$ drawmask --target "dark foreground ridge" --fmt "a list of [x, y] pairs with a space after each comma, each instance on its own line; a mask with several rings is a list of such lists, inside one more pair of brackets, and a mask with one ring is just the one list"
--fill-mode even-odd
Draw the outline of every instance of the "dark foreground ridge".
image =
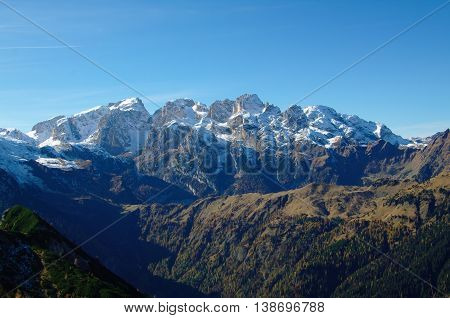
[[[0, 226], [0, 293], [2, 297], [141, 297], [140, 293], [105, 268], [98, 262], [79, 249], [70, 254], [69, 252], [76, 247], [33, 212], [21, 206], [15, 206], [4, 213]], [[20, 285], [17, 289], [13, 288]]]

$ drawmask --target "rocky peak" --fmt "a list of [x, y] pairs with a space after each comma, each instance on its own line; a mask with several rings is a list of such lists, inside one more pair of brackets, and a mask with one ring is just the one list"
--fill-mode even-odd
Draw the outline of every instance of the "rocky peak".
[[118, 152], [136, 148], [137, 146], [132, 147], [132, 144], [140, 144], [135, 139], [142, 139], [141, 135], [148, 129], [150, 115], [147, 111], [142, 101], [138, 98], [128, 98], [115, 103], [95, 107], [68, 117], [61, 116], [36, 124], [28, 135], [36, 141], [41, 147], [48, 146], [56, 146], [80, 143], [84, 144], [108, 146], [111, 150], [110, 143], [114, 143], [114, 149]]
[[153, 123], [158, 127], [176, 122], [185, 124], [190, 125], [195, 124], [197, 119], [197, 114], [194, 108], [195, 105], [197, 109], [196, 103], [191, 99], [175, 99], [177, 100], [167, 102], [163, 107], [155, 112], [153, 116]]
[[282, 113], [278, 107], [268, 103], [263, 103], [256, 94], [244, 94], [233, 100], [228, 99], [216, 101], [209, 106], [186, 98], [169, 101], [152, 116], [146, 110], [143, 102], [138, 98], [129, 98], [113, 103], [96, 107], [69, 117], [60, 116], [37, 124], [28, 135], [41, 146], [58, 146], [70, 144], [78, 144], [99, 146], [113, 154], [120, 154], [126, 151], [138, 152], [150, 130], [166, 127], [173, 129], [181, 129], [187, 127], [201, 131], [202, 129], [211, 133], [217, 138], [231, 142], [248, 138], [248, 134], [242, 136], [242, 132], [258, 132], [257, 139], [273, 141], [274, 147], [285, 147], [287, 139], [300, 143], [310, 143], [327, 147], [337, 147], [343, 143], [365, 145], [382, 139], [394, 145], [414, 145], [413, 141], [404, 139], [396, 135], [384, 125], [366, 121], [354, 115], [347, 115], [336, 112], [333, 108], [321, 105], [302, 107], [294, 104]]
[[279, 107], [275, 106], [272, 104], [266, 103], [264, 106], [262, 113], [263, 114], [277, 116], [281, 113], [281, 111]]
[[109, 107], [110, 110], [131, 111], [147, 112], [147, 111], [141, 99], [135, 97], [133, 98], [129, 98], [113, 104]]
[[302, 129], [306, 127], [307, 127], [307, 118], [303, 110], [300, 106], [296, 105], [291, 105], [287, 110], [282, 113], [282, 117], [284, 125], [285, 126], [289, 129], [294, 130]]
[[429, 178], [437, 175], [443, 171], [450, 172], [450, 132], [448, 128], [446, 131], [435, 135], [429, 144], [425, 148], [420, 151], [418, 151], [412, 161], [410, 170], [415, 174], [416, 179], [422, 182], [423, 181]]
[[262, 112], [264, 108], [264, 104], [263, 103], [256, 94], [245, 94], [243, 95], [238, 97], [236, 100], [233, 110], [233, 114], [242, 113], [242, 112], [246, 112], [252, 115], [258, 114]]
[[164, 107], [167, 111], [172, 110], [184, 108], [192, 108], [196, 103], [191, 99], [183, 98], [181, 99], [177, 99], [172, 101], [168, 101]]
[[407, 144], [409, 141], [401, 137], [394, 134], [388, 127], [383, 124], [379, 123], [376, 124], [376, 129], [374, 133], [379, 139], [384, 140], [392, 144]]
[[218, 122], [224, 123], [225, 122], [229, 119], [233, 112], [234, 104], [235, 106], [235, 101], [229, 100], [230, 99], [226, 99], [221, 101], [216, 101], [210, 105], [208, 116], [212, 119]]
[[327, 118], [329, 119], [334, 117], [338, 117], [339, 115], [336, 111], [336, 110], [330, 107], [322, 105], [313, 105], [311, 106], [307, 106], [303, 108], [303, 111], [308, 118], [309, 120], [313, 120], [323, 118]]
[[194, 106], [192, 108], [196, 115], [196, 119], [201, 122], [203, 118], [207, 117], [209, 112], [209, 108], [206, 105], [199, 102], [196, 102]]
[[262, 112], [258, 116], [258, 120], [261, 126], [266, 126], [261, 128], [265, 128], [270, 129], [271, 125], [277, 123], [280, 117], [281, 111], [278, 107], [268, 103], [266, 103]]
[[22, 132], [20, 130], [12, 128], [8, 128], [4, 129], [5, 128], [0, 128], [0, 137], [8, 139], [15, 141], [33, 144], [35, 143], [35, 140]]
[[50, 138], [54, 129], [57, 125], [59, 121], [65, 118], [65, 116], [58, 116], [51, 119], [44, 121], [38, 123], [32, 127], [32, 131], [28, 133], [27, 134], [27, 135], [36, 140], [38, 144], [39, 144]]
[[195, 109], [193, 110], [199, 113], [206, 113], [210, 110], [209, 109], [205, 104], [198, 102], [197, 101], [193, 107], [191, 108]]

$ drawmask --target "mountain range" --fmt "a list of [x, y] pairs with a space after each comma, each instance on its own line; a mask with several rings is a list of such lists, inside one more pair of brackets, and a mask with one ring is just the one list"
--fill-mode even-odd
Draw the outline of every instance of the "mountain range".
[[[426, 138], [407, 139], [395, 134], [383, 124], [364, 120], [354, 115], [341, 114], [326, 106], [292, 106], [283, 111], [253, 94], [245, 94], [234, 99], [217, 101], [208, 106], [190, 99], [180, 99], [168, 102], [150, 115], [140, 98], [131, 98], [90, 109], [71, 116], [59, 116], [36, 124], [28, 134], [15, 129], [0, 129], [0, 211], [18, 204], [31, 208], [60, 235], [74, 244], [84, 242], [94, 235], [82, 248], [84, 252], [144, 294], [159, 296], [318, 296], [447, 296], [449, 288], [449, 203], [450, 145], [449, 130]], [[408, 273], [386, 261], [384, 255], [400, 259], [406, 267], [415, 268], [432, 286], [408, 278]]]
[[[32, 172], [33, 166], [70, 172], [84, 170], [101, 160], [120, 162], [135, 161], [130, 165], [142, 175], [156, 177], [179, 187], [198, 196], [255, 191], [261, 192], [287, 188], [294, 188], [312, 181], [322, 181], [346, 184], [362, 183], [362, 178], [368, 174], [367, 167], [362, 166], [351, 175], [340, 168], [329, 170], [334, 165], [345, 166], [357, 156], [365, 162], [377, 155], [405, 160], [427, 144], [431, 139], [418, 139], [408, 140], [396, 135], [383, 124], [366, 121], [354, 115], [343, 115], [326, 106], [311, 106], [303, 108], [293, 105], [283, 112], [276, 106], [262, 102], [255, 94], [245, 94], [233, 100], [216, 101], [209, 107], [189, 99], [181, 99], [169, 102], [151, 116], [139, 98], [131, 98], [115, 103], [96, 107], [68, 117], [60, 116], [34, 125], [31, 131], [25, 134], [15, 129], [0, 129], [1, 146], [0, 168], [14, 175], [18, 183], [35, 185], [44, 182]], [[273, 180], [268, 182], [263, 174]], [[322, 171], [324, 164], [328, 171]]]

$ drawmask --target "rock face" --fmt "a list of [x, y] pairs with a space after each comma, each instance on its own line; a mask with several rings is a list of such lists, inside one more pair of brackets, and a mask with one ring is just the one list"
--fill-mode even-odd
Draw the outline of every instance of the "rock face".
[[235, 102], [228, 99], [226, 99], [222, 101], [216, 101], [212, 103], [209, 109], [208, 117], [209, 117], [213, 120], [219, 123], [226, 123], [229, 118], [231, 117], [235, 103]]
[[137, 151], [141, 146], [146, 133], [151, 127], [158, 128], [175, 124], [192, 127], [202, 127], [213, 132], [220, 139], [246, 142], [246, 135], [241, 132], [251, 129], [260, 130], [271, 130], [279, 140], [280, 135], [288, 135], [291, 139], [314, 143], [320, 145], [330, 147], [334, 145], [337, 139], [343, 139], [350, 143], [365, 144], [381, 139], [397, 145], [406, 145], [414, 142], [402, 138], [394, 134], [384, 125], [365, 121], [356, 116], [343, 115], [326, 106], [309, 106], [304, 108], [294, 105], [281, 114], [279, 108], [262, 102], [256, 94], [245, 94], [233, 100], [216, 101], [209, 107], [189, 99], [180, 99], [168, 102], [151, 117], [146, 110], [141, 100], [137, 98], [126, 99], [119, 102], [97, 107], [69, 117], [61, 116], [36, 124], [28, 135], [42, 146], [54, 146], [69, 143], [82, 143], [100, 146], [114, 152], [121, 151]]
[[250, 115], [254, 115], [259, 114], [262, 112], [264, 105], [257, 95], [253, 94], [244, 94], [236, 99], [233, 109], [233, 115], [235, 115], [241, 113], [246, 113]]
[[308, 125], [308, 119], [300, 106], [294, 105], [288, 108], [282, 115], [283, 121], [283, 125], [289, 128], [293, 131], [297, 131], [306, 128]]
[[194, 101], [190, 99], [180, 99], [166, 103], [166, 105], [160, 109], [156, 111], [153, 117], [153, 123], [156, 127], [160, 127], [164, 125], [169, 125], [176, 122], [180, 122], [186, 124], [191, 125], [197, 122], [196, 113], [193, 108], [196, 105]]
[[[435, 291], [408, 276], [365, 245], [367, 241], [417, 273], [448, 295], [449, 195], [449, 131], [424, 139], [405, 140], [382, 125], [339, 113], [326, 106], [301, 107], [294, 105], [284, 111], [252, 94], [246, 94], [233, 100], [216, 101], [209, 107], [189, 99], [173, 100], [150, 116], [140, 99], [133, 98], [102, 106], [71, 116], [60, 116], [38, 124], [26, 135], [14, 129], [0, 129], [0, 212], [16, 204], [30, 206], [57, 231], [75, 243], [83, 242], [101, 231], [101, 235], [85, 246], [86, 252], [100, 259], [107, 268], [141, 290], [155, 296], [289, 296], [296, 297], [359, 296], [439, 296]], [[42, 256], [48, 246], [41, 246], [39, 252], [33, 249], [35, 243], [12, 237], [8, 227], [0, 235], [0, 283], [7, 288], [36, 268], [50, 269]], [[72, 277], [73, 267], [84, 282], [85, 277], [79, 271], [90, 267], [90, 259], [82, 255], [70, 260], [53, 278], [43, 277], [20, 290], [18, 296], [72, 296], [81, 295], [77, 283], [71, 280], [68, 288], [58, 277]], [[2, 274], [4, 270], [18, 264], [26, 264], [13, 273]], [[71, 245], [55, 243], [60, 251]]]

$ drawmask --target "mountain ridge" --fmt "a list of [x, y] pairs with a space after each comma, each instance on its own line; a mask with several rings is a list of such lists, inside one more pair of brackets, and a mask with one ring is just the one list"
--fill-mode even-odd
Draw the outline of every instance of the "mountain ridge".
[[[418, 163], [408, 163], [414, 152], [419, 152], [426, 146], [423, 140], [407, 140], [394, 134], [384, 125], [362, 120], [358, 116], [340, 114], [330, 107], [320, 105], [303, 107], [294, 105], [283, 111], [271, 104], [262, 102], [256, 94], [245, 94], [233, 100], [216, 101], [208, 106], [190, 99], [180, 99], [168, 102], [151, 116], [140, 99], [130, 98], [114, 103], [95, 107], [71, 116], [58, 116], [35, 125], [28, 135], [14, 129], [0, 129], [0, 168], [11, 173], [21, 183], [40, 185], [42, 181], [35, 177], [36, 165], [68, 172], [85, 171], [93, 161], [134, 161], [135, 168], [139, 174], [158, 178], [182, 188], [198, 196], [212, 194], [277, 191], [284, 188], [292, 188], [311, 182], [322, 182], [344, 184], [361, 184], [364, 179], [382, 170], [389, 176], [388, 166], [401, 170], [393, 165], [409, 164], [413, 173], [422, 174], [424, 180], [434, 173], [414, 170]], [[354, 170], [349, 168], [353, 159], [358, 163]], [[425, 140], [430, 143], [441, 135]], [[389, 143], [380, 148], [376, 146], [384, 142]]]
[[[141, 126], [146, 124], [158, 127], [175, 123], [191, 126], [202, 127], [211, 130], [221, 138], [227, 139], [232, 138], [215, 131], [212, 127], [226, 123], [227, 127], [231, 128], [238, 124], [248, 122], [254, 125], [256, 116], [260, 119], [258, 124], [276, 126], [284, 131], [295, 130], [297, 139], [309, 140], [320, 145], [331, 147], [338, 139], [345, 138], [360, 144], [365, 144], [379, 139], [383, 139], [392, 143], [407, 146], [420, 146], [423, 140], [415, 139], [407, 140], [392, 133], [385, 125], [372, 122], [365, 121], [355, 115], [347, 115], [338, 113], [331, 107], [319, 105], [301, 107], [293, 104], [284, 111], [271, 104], [262, 102], [256, 94], [244, 94], [233, 100], [226, 99], [213, 102], [210, 106], [188, 99], [178, 99], [170, 101], [150, 115], [139, 98], [128, 98], [115, 103], [95, 107], [71, 116], [58, 116], [43, 122], [37, 123], [27, 135], [34, 140], [41, 146], [56, 146], [66, 143], [81, 143], [94, 144], [99, 143], [100, 120], [112, 112], [120, 111], [140, 114], [139, 124], [134, 127], [123, 127], [123, 129], [137, 129], [146, 130]], [[283, 126], [283, 122], [298, 124]], [[126, 144], [123, 150], [129, 150], [130, 144]], [[363, 129], [361, 135], [354, 131]], [[272, 122], [275, 118], [277, 123]]]

